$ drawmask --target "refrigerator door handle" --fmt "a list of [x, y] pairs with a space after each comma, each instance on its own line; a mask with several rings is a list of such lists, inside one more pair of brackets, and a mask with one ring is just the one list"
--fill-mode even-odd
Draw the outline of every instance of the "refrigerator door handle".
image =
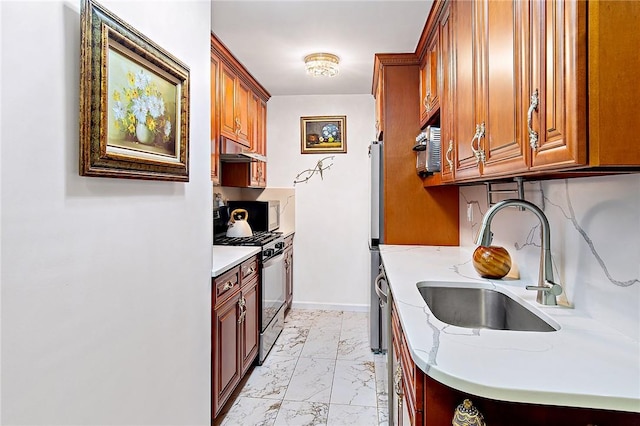
[[379, 301], [380, 307], [384, 307], [384, 305], [388, 302], [388, 298], [386, 293], [384, 291], [381, 286], [381, 283], [384, 281], [386, 284], [386, 279], [384, 271], [383, 271], [376, 277], [375, 282], [375, 291], [378, 297]]

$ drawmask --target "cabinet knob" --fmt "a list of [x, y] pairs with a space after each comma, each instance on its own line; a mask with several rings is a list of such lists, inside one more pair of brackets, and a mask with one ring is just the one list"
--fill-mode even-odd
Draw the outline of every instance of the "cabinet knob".
[[224, 285], [222, 289], [222, 291], [226, 291], [232, 288], [234, 284], [232, 281], [227, 281]]
[[538, 141], [539, 137], [537, 132], [533, 130], [532, 126], [533, 112], [536, 111], [537, 113], [539, 102], [538, 90], [537, 88], [531, 96], [530, 101], [530, 105], [527, 114], [527, 121], [529, 140], [530, 148], [537, 152], [538, 146]]

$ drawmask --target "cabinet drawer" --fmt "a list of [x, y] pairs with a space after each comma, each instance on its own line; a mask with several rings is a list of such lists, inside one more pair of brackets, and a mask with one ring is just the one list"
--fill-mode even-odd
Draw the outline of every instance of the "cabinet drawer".
[[244, 286], [252, 280], [258, 275], [258, 262], [257, 257], [254, 257], [242, 263], [240, 267], [241, 281], [241, 285]]
[[235, 267], [213, 279], [214, 294], [214, 298], [213, 302], [214, 306], [224, 302], [232, 295], [240, 289], [240, 267]]

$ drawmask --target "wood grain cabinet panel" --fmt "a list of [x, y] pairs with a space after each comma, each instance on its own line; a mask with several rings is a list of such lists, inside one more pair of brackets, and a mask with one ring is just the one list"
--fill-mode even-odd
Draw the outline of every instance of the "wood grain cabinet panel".
[[236, 119], [237, 115], [236, 110], [236, 101], [237, 77], [234, 71], [228, 65], [221, 63], [220, 80], [220, 130], [221, 135], [234, 141], [238, 135], [236, 133], [238, 128]]
[[[266, 156], [267, 103], [270, 95], [241, 64], [216, 36], [211, 33], [211, 52], [212, 60], [220, 64], [217, 76], [217, 91], [212, 88], [212, 127], [216, 121], [218, 129], [212, 129], [212, 135], [218, 131], [219, 141], [214, 143], [221, 154], [237, 154], [241, 152], [253, 152]], [[228, 162], [223, 159], [219, 161], [219, 171], [214, 171], [213, 148], [212, 146], [212, 181], [217, 174], [217, 181], [224, 186], [265, 188], [266, 184], [266, 162]], [[214, 83], [214, 70], [212, 65], [212, 87]]]
[[220, 97], [218, 92], [219, 84], [219, 71], [220, 67], [218, 58], [211, 54], [211, 60], [210, 77], [211, 81], [210, 98], [210, 124], [211, 128], [210, 132], [211, 144], [211, 180], [213, 185], [220, 185], [220, 160], [219, 156], [220, 150], [220, 119], [219, 102], [216, 100]]
[[421, 62], [420, 67], [420, 121], [421, 127], [424, 127], [435, 115], [439, 113], [440, 104], [439, 95], [439, 85], [438, 83], [441, 78], [440, 71], [441, 50], [440, 37], [440, 30], [438, 25], [432, 33], [427, 43], [427, 49]]
[[555, 0], [544, 2], [531, 2], [531, 26], [540, 30], [532, 31], [530, 64], [532, 79], [528, 95], [532, 102], [537, 102], [537, 108], [531, 111], [532, 127], [536, 140], [528, 141], [532, 152], [531, 168], [536, 169], [587, 165], [586, 88], [586, 80], [584, 56], [578, 57], [586, 54], [585, 21], [586, 6], [576, 1]]
[[257, 357], [258, 351], [259, 327], [259, 283], [261, 278], [258, 268], [258, 258], [254, 256], [241, 264], [212, 279], [213, 286], [212, 305], [212, 419], [217, 416], [243, 377]]
[[507, 174], [526, 172], [528, 168], [527, 161], [528, 148], [525, 142], [526, 110], [523, 104], [524, 80], [524, 57], [528, 50], [521, 50], [526, 36], [525, 29], [529, 27], [526, 17], [527, 3], [522, 1], [507, 1], [481, 0], [476, 3], [478, 8], [476, 40], [482, 40], [480, 64], [481, 88], [478, 121], [484, 124], [484, 134], [479, 139], [479, 147], [481, 151], [480, 172], [483, 176], [496, 176]]
[[441, 181], [448, 184], [454, 180], [454, 162], [455, 158], [454, 129], [453, 113], [452, 109], [454, 104], [453, 93], [453, 82], [454, 74], [453, 70], [454, 40], [454, 36], [452, 33], [451, 5], [447, 3], [438, 24], [440, 27], [440, 73], [441, 77], [438, 82], [439, 86], [440, 102], [441, 154]]
[[256, 358], [258, 351], [258, 339], [259, 335], [258, 318], [259, 311], [258, 292], [258, 277], [256, 276], [247, 284], [243, 285], [242, 291], [243, 305], [243, 313], [240, 313], [241, 339], [241, 349], [242, 369], [241, 374], [244, 375]]
[[[640, 107], [640, 85], [635, 83], [634, 70], [640, 69], [640, 60], [634, 47], [640, 44], [640, 33], [635, 28], [640, 11], [640, 2], [559, 0], [543, 1], [513, 1], [481, 0], [474, 2], [450, 2], [436, 1], [432, 14], [440, 14], [440, 19], [428, 18], [422, 37], [435, 31], [434, 27], [440, 24], [440, 125], [442, 129], [442, 179], [434, 182], [472, 182], [519, 176], [566, 177], [640, 170], [640, 151], [627, 141], [635, 139], [633, 121]], [[446, 8], [450, 8], [450, 18], [444, 18]]]
[[236, 81], [236, 118], [236, 137], [235, 141], [248, 148], [251, 148], [250, 134], [251, 130], [251, 123], [250, 116], [252, 93], [248, 85], [239, 78]]
[[438, 188], [432, 191], [425, 189], [422, 180], [417, 174], [415, 168], [415, 154], [412, 149], [416, 136], [420, 130], [419, 105], [416, 98], [419, 86], [419, 60], [415, 54], [375, 54], [373, 93], [377, 93], [382, 86], [382, 94], [378, 95], [382, 100], [383, 154], [383, 201], [385, 222], [383, 232], [385, 244], [408, 244], [453, 245], [459, 244], [459, 209], [458, 188], [453, 186]]
[[[454, 154], [455, 181], [479, 177], [478, 159], [474, 154], [478, 143], [476, 135], [477, 129], [481, 122], [475, 106], [480, 104], [480, 77], [475, 58], [479, 56], [479, 45], [475, 40], [476, 17], [478, 6], [476, 2], [463, 2], [452, 2], [453, 21], [454, 25], [452, 29], [454, 53], [451, 57], [453, 72], [452, 87], [452, 111]], [[471, 144], [475, 144], [473, 150]]]
[[213, 310], [213, 331], [212, 350], [213, 354], [212, 367], [212, 382], [213, 412], [215, 417], [229, 397], [241, 379], [241, 362], [240, 357], [241, 331], [237, 321], [241, 311], [239, 303], [241, 296], [240, 292], [236, 292], [234, 296]]

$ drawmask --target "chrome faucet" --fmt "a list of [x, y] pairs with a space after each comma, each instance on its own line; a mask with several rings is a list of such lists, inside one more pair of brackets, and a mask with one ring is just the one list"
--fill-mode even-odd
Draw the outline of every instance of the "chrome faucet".
[[483, 219], [482, 225], [476, 243], [482, 246], [490, 246], [492, 241], [493, 235], [490, 228], [491, 222], [496, 213], [505, 207], [514, 206], [521, 207], [534, 213], [540, 221], [542, 229], [542, 238], [540, 264], [539, 277], [537, 286], [526, 286], [526, 290], [534, 290], [538, 291], [536, 299], [538, 303], [545, 305], [557, 305], [556, 297], [562, 293], [562, 287], [554, 282], [551, 257], [550, 244], [550, 229], [548, 221], [543, 211], [533, 204], [525, 200], [515, 199], [508, 199], [497, 203], [487, 211]]

